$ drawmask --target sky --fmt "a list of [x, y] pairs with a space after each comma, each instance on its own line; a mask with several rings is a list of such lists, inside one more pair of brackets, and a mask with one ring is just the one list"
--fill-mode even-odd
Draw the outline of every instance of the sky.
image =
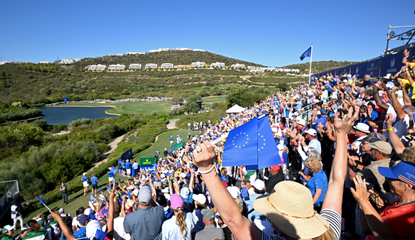
[[[387, 0], [333, 1], [313, 0], [281, 1], [277, 0], [237, 1], [217, 0], [203, 1], [140, 1], [115, 1], [97, 0], [78, 1], [14, 0], [12, 1], [0, 1], [0, 61], [9, 61], [38, 62], [43, 60], [52, 62], [58, 59], [94, 57], [127, 52], [147, 52], [152, 49], [165, 48], [179, 48], [201, 49], [225, 56], [268, 66], [278, 67], [300, 63], [299, 56], [313, 44], [313, 61], [362, 61], [381, 55], [386, 47], [388, 26], [402, 26], [415, 25], [415, 0], [402, 0], [395, 4]], [[402, 41], [395, 41], [392, 46], [403, 45]], [[397, 34], [403, 30], [394, 30]], [[302, 62], [309, 62], [308, 57]]]

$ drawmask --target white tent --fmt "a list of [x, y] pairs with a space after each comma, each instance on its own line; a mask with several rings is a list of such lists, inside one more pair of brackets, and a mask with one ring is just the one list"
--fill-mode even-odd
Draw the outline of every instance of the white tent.
[[240, 105], [235, 104], [235, 105], [227, 110], [226, 113], [240, 113], [245, 110], [245, 108], [238, 106]]

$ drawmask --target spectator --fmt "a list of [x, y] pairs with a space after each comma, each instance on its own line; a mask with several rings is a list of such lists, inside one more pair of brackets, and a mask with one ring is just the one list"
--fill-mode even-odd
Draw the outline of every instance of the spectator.
[[283, 171], [281, 167], [281, 165], [276, 165], [269, 168], [269, 170], [271, 175], [267, 181], [265, 182], [266, 192], [270, 194], [276, 184], [282, 181], [284, 181], [285, 178], [284, 177]]
[[157, 206], [152, 198], [152, 194], [150, 189], [148, 186], [144, 186], [140, 189], [138, 197], [139, 201], [138, 207], [135, 210], [135, 211], [127, 215], [124, 220], [124, 228], [125, 232], [130, 234], [132, 240], [137, 240], [141, 239], [145, 240], [150, 239], [161, 239], [161, 228], [164, 218], [164, 214], [163, 207]]
[[302, 141], [298, 143], [301, 143], [305, 151], [308, 151], [309, 148], [312, 147], [321, 155], [321, 144], [317, 138], [317, 134], [316, 130], [312, 129], [307, 129], [309, 130], [305, 131], [306, 135], [305, 137], [308, 141], [309, 139], [309, 144], [307, 145]]
[[63, 199], [63, 203], [67, 205], [68, 203], [68, 193], [66, 184], [63, 182], [61, 182], [60, 191]]
[[321, 161], [318, 160], [314, 158], [309, 158], [305, 163], [305, 164], [309, 170], [309, 174], [312, 176], [307, 182], [307, 186], [311, 193], [313, 197], [313, 203], [316, 209], [319, 210], [322, 204], [327, 190], [328, 182], [327, 177], [323, 170], [322, 171], [322, 166]]
[[194, 226], [192, 214], [183, 212], [183, 201], [182, 197], [174, 193], [170, 198], [171, 205], [174, 215], [172, 218], [164, 222], [162, 228], [162, 240], [175, 239], [182, 239], [191, 240], [192, 238], [191, 233]]
[[85, 196], [88, 192], [88, 190], [89, 182], [88, 184], [89, 180], [87, 176], [86, 177], [86, 172], [84, 172], [82, 177], [81, 178], [83, 184], [84, 190], [84, 194]]
[[92, 192], [95, 196], [97, 194], [98, 186], [98, 180], [99, 182], [98, 178], [97, 178], [95, 173], [94, 172], [92, 177], [91, 178]]
[[16, 201], [15, 200], [12, 204], [11, 209], [11, 218], [13, 221], [13, 227], [14, 231], [16, 228], [16, 224], [18, 220], [20, 224], [20, 228], [23, 230], [27, 229], [24, 227], [23, 220], [22, 216], [20, 212], [20, 207], [18, 206]]
[[223, 230], [214, 226], [215, 218], [215, 212], [211, 209], [203, 209], [201, 212], [203, 216], [203, 221], [205, 225], [205, 228], [201, 231], [197, 233], [196, 232], [195, 240], [206, 240], [217, 239], [219, 240], [224, 239], [224, 235]]
[[370, 239], [415, 239], [415, 230], [414, 226], [415, 218], [415, 178], [413, 173], [415, 172], [415, 164], [413, 163], [401, 162], [392, 168], [384, 167], [379, 167], [378, 171], [383, 177], [387, 178], [391, 191], [398, 196], [398, 200], [397, 200], [387, 207], [379, 214], [368, 200], [370, 198], [381, 198], [378, 194], [372, 195], [367, 190], [365, 181], [358, 175], [354, 180], [357, 189], [352, 189], [353, 195], [360, 204], [361, 208], [361, 213], [360, 223], [366, 233], [374, 235], [367, 238]]

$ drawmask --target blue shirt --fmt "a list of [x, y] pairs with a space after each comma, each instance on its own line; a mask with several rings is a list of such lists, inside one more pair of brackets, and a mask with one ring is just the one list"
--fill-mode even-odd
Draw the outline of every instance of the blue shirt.
[[372, 110], [371, 115], [371, 120], [374, 121], [378, 119], [379, 115], [377, 111], [376, 110]]
[[84, 182], [88, 181], [88, 177], [84, 176], [81, 177], [82, 182]]
[[91, 182], [94, 186], [95, 185], [98, 183], [98, 178], [96, 176], [92, 176], [94, 177], [91, 177]]
[[125, 168], [125, 162], [121, 161], [120, 166], [122, 167], [120, 168]]
[[318, 119], [314, 120], [315, 127], [314, 127], [317, 131], [318, 127], [318, 123], [321, 123], [324, 127], [326, 124], [327, 120], [327, 116], [323, 116]]
[[126, 170], [127, 169], [131, 169], [131, 163], [130, 162], [126, 162], [125, 165]]
[[113, 172], [111, 171], [109, 171], [108, 176], [110, 178], [114, 178], [115, 177]]
[[[254, 208], [253, 205], [254, 201], [259, 197], [263, 195], [257, 194], [252, 194], [254, 195], [250, 195], [250, 200], [246, 202], [248, 206], [247, 205], [248, 211], [249, 211]], [[263, 215], [258, 212], [254, 210], [248, 215], [248, 219], [252, 222], [254, 222], [255, 219], [260, 219]]]
[[316, 189], [322, 189], [322, 192], [316, 203], [320, 207], [323, 202], [327, 190], [328, 182], [327, 177], [324, 171], [322, 170], [321, 170], [318, 172], [313, 174], [312, 178], [308, 181], [307, 186], [311, 193], [313, 197], [316, 192]]

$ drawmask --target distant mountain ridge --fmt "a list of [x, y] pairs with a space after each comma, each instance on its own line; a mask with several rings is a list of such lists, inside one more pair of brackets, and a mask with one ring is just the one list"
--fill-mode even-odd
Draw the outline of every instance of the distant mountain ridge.
[[247, 66], [264, 66], [262, 65], [250, 62], [227, 57], [217, 54], [209, 52], [200, 52], [187, 50], [185, 51], [170, 51], [160, 52], [141, 54], [131, 54], [120, 56], [106, 56], [94, 58], [85, 58], [78, 62], [74, 63], [74, 66], [79, 69], [82, 69], [89, 65], [98, 64], [108, 65], [113, 64], [121, 64], [126, 65], [126, 68], [128, 68], [129, 64], [136, 63], [142, 64], [143, 69], [145, 64], [150, 63], [154, 63], [159, 66], [163, 63], [171, 63], [176, 66], [177, 65], [191, 65], [192, 62], [198, 62], [196, 61], [205, 62], [208, 66], [212, 63], [221, 62], [225, 63], [226, 66], [230, 66], [237, 63], [244, 64]]

